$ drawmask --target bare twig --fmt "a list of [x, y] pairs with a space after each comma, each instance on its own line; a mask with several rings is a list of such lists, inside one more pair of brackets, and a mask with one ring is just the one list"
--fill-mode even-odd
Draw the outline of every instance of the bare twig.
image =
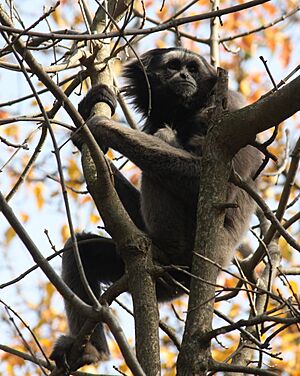
[[[177, 27], [181, 25], [215, 17], [220, 17], [224, 15], [248, 9], [270, 1], [271, 0], [254, 0], [246, 3], [211, 12], [205, 13], [199, 15], [181, 18], [177, 20], [172, 20], [168, 22], [164, 23], [153, 28], [139, 29], [127, 29], [127, 31], [124, 31], [122, 35], [126, 36], [131, 35], [149, 35], [157, 32], [166, 30], [173, 27]], [[96, 40], [109, 39], [120, 36], [120, 32], [114, 32], [98, 33], [90, 35], [88, 34], [80, 34], [76, 35], [53, 33], [45, 33], [34, 31], [30, 31], [24, 32], [24, 30], [16, 28], [2, 24], [0, 26], [0, 30], [6, 31], [10, 33], [22, 34], [32, 36], [42, 37], [46, 39], [56, 39], [60, 40], [64, 39], [73, 40]]]
[[229, 37], [221, 38], [221, 43], [224, 42], [230, 41], [236, 39], [262, 31], [274, 26], [280, 22], [284, 21], [285, 20], [293, 15], [299, 11], [300, 7], [300, 6], [298, 6], [289, 11], [284, 13], [279, 17], [275, 19], [269, 23], [258, 27], [249, 31], [242, 33]]
[[231, 178], [230, 178], [233, 183], [246, 191], [255, 201], [258, 205], [263, 211], [265, 215], [272, 223], [274, 227], [278, 232], [294, 249], [300, 251], [300, 245], [296, 241], [284, 228], [281, 224], [278, 219], [259, 195], [245, 182], [235, 173], [232, 173]]

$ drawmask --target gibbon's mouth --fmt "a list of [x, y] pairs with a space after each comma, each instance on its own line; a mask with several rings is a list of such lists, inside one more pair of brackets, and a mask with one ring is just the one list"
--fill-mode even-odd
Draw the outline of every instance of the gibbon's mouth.
[[192, 82], [184, 80], [180, 80], [182, 81], [177, 81], [177, 83], [175, 84], [182, 86], [189, 86], [194, 88], [197, 86]]
[[172, 87], [172, 92], [181, 97], [185, 98], [193, 95], [197, 90], [197, 88], [195, 84], [189, 81], [183, 80], [175, 82]]

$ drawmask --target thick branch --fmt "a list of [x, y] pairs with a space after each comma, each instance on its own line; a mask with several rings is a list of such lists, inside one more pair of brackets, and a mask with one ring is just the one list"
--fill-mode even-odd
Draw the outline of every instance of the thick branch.
[[281, 89], [266, 97], [264, 97], [253, 104], [242, 109], [228, 114], [222, 118], [221, 122], [222, 122], [220, 138], [230, 151], [235, 154], [238, 150], [247, 144], [251, 143], [255, 138], [257, 134], [277, 125], [287, 119], [300, 110], [300, 75]]
[[[227, 191], [225, 188], [230, 174], [231, 158], [226, 149], [220, 147], [212, 133], [208, 136], [201, 161], [200, 174], [201, 180], [197, 212], [197, 230], [195, 242], [195, 253], [203, 255], [209, 259], [218, 262], [221, 255], [216, 253], [216, 249], [222, 249], [222, 245], [227, 244], [224, 228], [224, 210], [220, 210], [215, 203], [226, 202]], [[179, 376], [205, 375], [209, 367], [210, 353], [210, 342], [206, 335], [211, 329], [214, 307], [215, 285], [218, 273], [218, 267], [212, 263], [204, 262], [200, 257], [194, 256], [192, 263], [192, 274], [200, 278], [192, 278], [191, 282], [188, 312], [182, 345], [177, 364]], [[227, 72], [220, 70], [216, 90], [216, 107], [213, 122], [218, 119], [224, 109], [222, 105], [227, 102]], [[209, 282], [205, 283], [203, 279]]]
[[[134, 311], [135, 315], [136, 345], [137, 357], [142, 367], [150, 375], [157, 375], [160, 371], [158, 331], [159, 314], [157, 306], [154, 281], [148, 271], [152, 268], [151, 245], [150, 239], [137, 228], [123, 206], [114, 187], [111, 169], [103, 154], [94, 149], [83, 147], [82, 152], [82, 164], [88, 186], [106, 227], [121, 251], [128, 273], [128, 286], [133, 298]], [[112, 77], [109, 65], [110, 49], [110, 44], [101, 44], [95, 63], [90, 68], [92, 86], [102, 83], [112, 87]], [[111, 26], [114, 22], [113, 15], [117, 1], [109, 1], [107, 13], [100, 5], [91, 28], [97, 32], [101, 32], [107, 28], [106, 20], [107, 16], [111, 17]], [[109, 106], [104, 103], [98, 103], [92, 111], [109, 118], [111, 114]], [[107, 62], [104, 69], [99, 69], [99, 63]], [[123, 352], [127, 363], [130, 358]], [[93, 162], [98, 158], [99, 163], [95, 166]], [[138, 366], [134, 362], [132, 366]], [[89, 156], [92, 155], [93, 161]]]

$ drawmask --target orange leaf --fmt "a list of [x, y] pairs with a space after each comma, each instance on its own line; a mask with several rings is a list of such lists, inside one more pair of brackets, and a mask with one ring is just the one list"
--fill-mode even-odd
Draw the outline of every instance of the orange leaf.
[[276, 5], [274, 5], [270, 3], [265, 3], [264, 5], [263, 3], [263, 8], [268, 11], [269, 14], [273, 16], [274, 15], [275, 15], [277, 10], [275, 6]]
[[4, 119], [8, 117], [8, 112], [1, 110], [0, 111], [0, 119]]
[[21, 219], [23, 224], [27, 222], [28, 222], [29, 218], [29, 215], [23, 212], [21, 212], [20, 215]]
[[292, 47], [291, 42], [289, 38], [284, 38], [282, 41], [281, 45], [282, 49], [281, 48], [280, 58], [282, 62], [284, 69], [289, 64], [292, 51]]
[[109, 148], [109, 149], [106, 155], [107, 155], [107, 157], [111, 160], [113, 160], [115, 156], [114, 157], [114, 153], [113, 150]]

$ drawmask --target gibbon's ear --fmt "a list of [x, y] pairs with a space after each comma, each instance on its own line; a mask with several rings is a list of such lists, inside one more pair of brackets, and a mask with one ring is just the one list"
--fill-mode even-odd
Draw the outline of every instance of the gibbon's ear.
[[[152, 63], [156, 62], [158, 66], [166, 53], [172, 50], [172, 48], [165, 48], [163, 49], [155, 49], [148, 51], [142, 55], [141, 55], [139, 59], [134, 59], [125, 64], [123, 70], [123, 74], [122, 74], [124, 78], [128, 79], [129, 85], [133, 83], [137, 83], [135, 86], [141, 85], [140, 78], [144, 78], [145, 81], [145, 73], [151, 74], [148, 69]], [[130, 95], [129, 93], [128, 96], [137, 96], [137, 94], [130, 91]]]
[[199, 55], [199, 57], [204, 65], [205, 65], [207, 71], [211, 73], [212, 76], [217, 77], [217, 69], [209, 63], [206, 59]]
[[209, 94], [216, 84], [217, 80], [217, 70], [201, 56], [198, 56], [202, 64], [203, 65], [199, 68], [201, 69], [198, 80], [199, 87], [201, 88], [201, 86], [205, 86], [204, 94], [205, 92]]

